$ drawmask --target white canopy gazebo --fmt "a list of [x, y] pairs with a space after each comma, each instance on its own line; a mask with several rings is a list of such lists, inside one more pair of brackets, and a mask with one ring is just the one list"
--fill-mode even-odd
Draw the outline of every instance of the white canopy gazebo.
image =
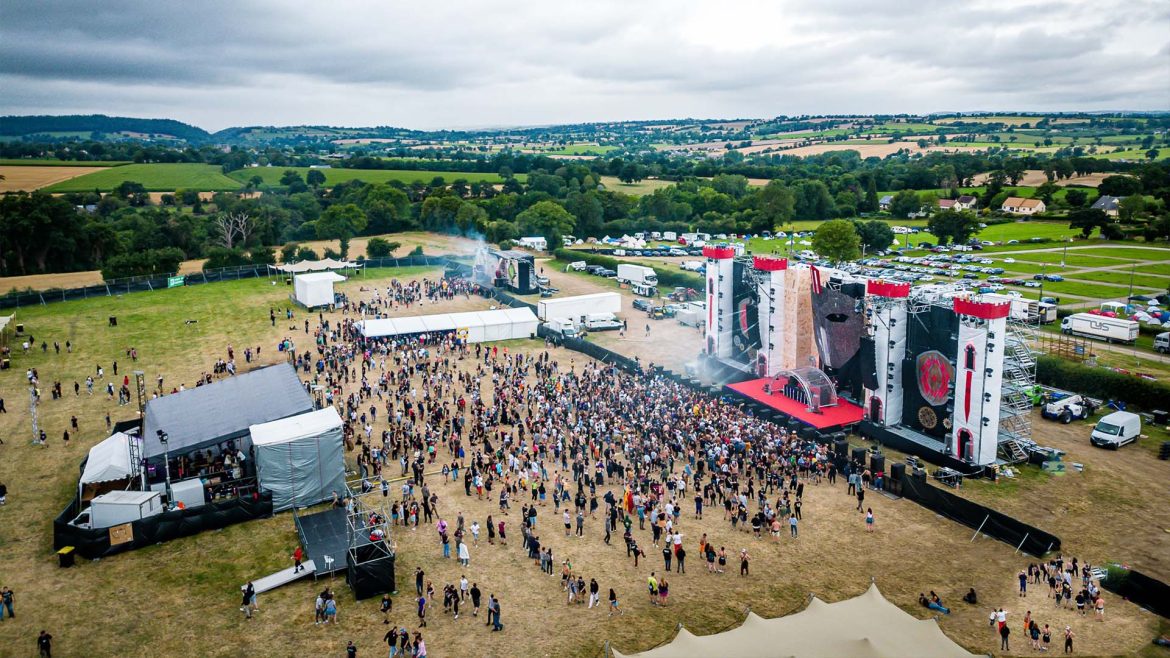
[[920, 620], [902, 610], [885, 598], [874, 584], [866, 592], [854, 598], [830, 604], [814, 597], [802, 612], [778, 618], [765, 619], [749, 612], [743, 624], [726, 632], [698, 637], [681, 627], [673, 641], [641, 653], [624, 654], [612, 649], [613, 658], [693, 658], [709, 656], [735, 656], [739, 658], [752, 658], [845, 656], [861, 658], [966, 658], [974, 656], [944, 634], [934, 619]]
[[334, 304], [334, 294], [333, 283], [344, 281], [347, 278], [331, 271], [322, 271], [294, 275], [294, 298], [296, 302], [310, 309]]

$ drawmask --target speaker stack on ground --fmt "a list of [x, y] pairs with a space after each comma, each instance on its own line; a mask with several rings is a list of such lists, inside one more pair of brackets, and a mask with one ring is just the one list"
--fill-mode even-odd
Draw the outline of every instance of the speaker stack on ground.
[[854, 464], [864, 466], [866, 462], [867, 449], [863, 447], [857, 448], [856, 447], [852, 449], [851, 460]]
[[889, 476], [886, 481], [887, 483], [886, 490], [895, 495], [901, 495], [902, 491], [903, 482], [906, 476], [906, 463], [897, 462], [892, 464]]

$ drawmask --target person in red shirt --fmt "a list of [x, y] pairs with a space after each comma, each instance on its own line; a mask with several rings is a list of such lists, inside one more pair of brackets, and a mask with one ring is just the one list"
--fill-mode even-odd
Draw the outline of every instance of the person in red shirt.
[[302, 565], [303, 555], [303, 549], [299, 544], [295, 549], [292, 557], [294, 561], [294, 573], [298, 573], [300, 571], [305, 569]]

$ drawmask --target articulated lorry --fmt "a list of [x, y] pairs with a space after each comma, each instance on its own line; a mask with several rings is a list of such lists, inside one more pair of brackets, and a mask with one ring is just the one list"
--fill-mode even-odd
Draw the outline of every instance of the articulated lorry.
[[1127, 343], [1132, 344], [1137, 340], [1139, 332], [1139, 322], [1123, 318], [1117, 318], [1087, 313], [1077, 313], [1064, 318], [1061, 323], [1061, 331], [1066, 334], [1083, 336], [1113, 343]]
[[576, 324], [581, 324], [587, 315], [601, 313], [610, 313], [615, 314], [621, 312], [621, 294], [616, 292], [608, 292], [566, 297], [543, 299], [538, 302], [537, 309], [537, 316], [541, 321], [546, 322], [558, 318], [569, 318]]

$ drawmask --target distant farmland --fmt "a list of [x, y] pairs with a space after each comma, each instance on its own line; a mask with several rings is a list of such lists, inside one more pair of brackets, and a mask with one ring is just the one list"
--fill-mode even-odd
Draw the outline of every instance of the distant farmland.
[[[397, 180], [407, 184], [416, 181], [430, 183], [435, 177], [441, 177], [448, 185], [458, 179], [463, 179], [469, 182], [502, 183], [503, 179], [495, 173], [426, 171], [418, 170], [364, 169], [329, 168], [316, 170], [325, 174], [326, 185], [332, 185], [353, 180], [360, 180], [367, 183], [383, 183]], [[238, 182], [237, 187], [255, 176], [261, 177], [265, 185], [277, 187], [284, 172], [290, 169], [295, 170], [304, 178], [310, 169], [306, 167], [256, 167], [231, 172], [228, 176]], [[526, 181], [526, 175], [518, 174], [514, 177], [521, 182]]]
[[192, 189], [200, 191], [233, 191], [243, 187], [240, 182], [224, 175], [219, 166], [204, 164], [134, 164], [109, 168], [60, 182], [45, 188], [46, 192], [52, 193], [102, 191], [110, 191], [127, 180], [142, 184], [148, 191], [167, 192], [179, 189]]

